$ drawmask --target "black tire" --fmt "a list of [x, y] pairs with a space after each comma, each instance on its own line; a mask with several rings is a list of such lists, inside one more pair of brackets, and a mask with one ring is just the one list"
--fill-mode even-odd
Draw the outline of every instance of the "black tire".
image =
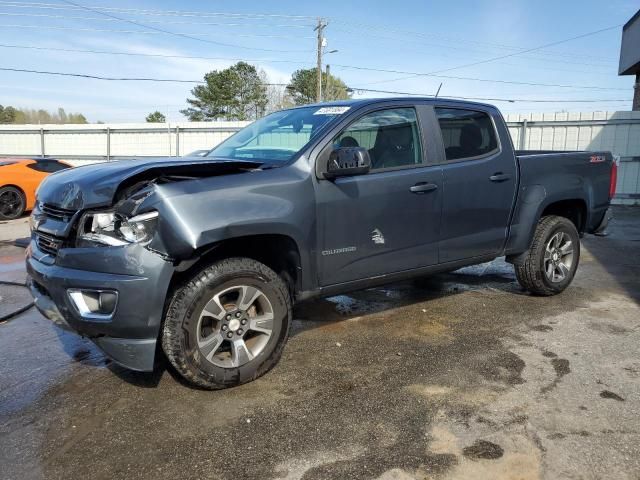
[[[574, 278], [579, 263], [580, 253], [580, 238], [575, 226], [571, 221], [564, 217], [556, 216], [546, 216], [539, 221], [535, 231], [532, 243], [526, 254], [525, 261], [515, 266], [516, 277], [521, 286], [533, 294], [543, 296], [549, 296], [557, 294], [565, 290]], [[569, 236], [572, 246], [572, 260], [567, 272], [562, 280], [552, 281], [545, 271], [545, 252], [548, 244], [559, 232]]]
[[[252, 381], [268, 372], [279, 360], [287, 340], [292, 318], [292, 306], [288, 286], [275, 272], [260, 262], [246, 258], [229, 258], [212, 264], [202, 270], [174, 292], [169, 304], [162, 328], [162, 347], [169, 361], [182, 377], [195, 386], [213, 390], [231, 387]], [[234, 285], [245, 285], [259, 290], [270, 309], [272, 320], [271, 333], [259, 352], [246, 363], [236, 366], [221, 366], [206, 358], [198, 346], [198, 340], [202, 334], [201, 315], [206, 306], [210, 305], [214, 296], [235, 289]], [[215, 348], [225, 354], [223, 346], [229, 349], [229, 362], [232, 362], [232, 340], [227, 340], [225, 336], [237, 332], [226, 319], [233, 308], [223, 305], [223, 319], [217, 320], [211, 317], [211, 321], [218, 326], [212, 327], [226, 342]], [[243, 340], [249, 336], [248, 325]], [[221, 297], [217, 305], [223, 304]], [[227, 321], [226, 326], [219, 323]], [[239, 296], [236, 307], [240, 302]]]
[[26, 206], [26, 199], [24, 193], [16, 187], [10, 186], [5, 186], [0, 188], [0, 220], [11, 220], [19, 218], [24, 213]]

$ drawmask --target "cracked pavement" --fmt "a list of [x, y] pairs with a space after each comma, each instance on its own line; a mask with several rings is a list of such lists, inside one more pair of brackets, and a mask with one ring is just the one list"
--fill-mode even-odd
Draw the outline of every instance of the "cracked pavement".
[[[212, 393], [187, 387], [167, 366], [152, 374], [133, 373], [111, 364], [89, 341], [58, 330], [33, 309], [0, 327], [0, 477], [8, 479], [73, 478], [350, 479], [565, 479], [640, 479], [640, 276], [640, 209], [618, 207], [609, 237], [584, 237], [580, 266], [574, 283], [562, 295], [546, 298], [529, 296], [518, 287], [511, 266], [501, 260], [413, 282], [406, 282], [297, 305], [293, 333], [277, 368], [251, 384]], [[21, 249], [0, 242], [0, 280], [24, 280]], [[21, 290], [0, 286], [2, 309], [30, 300]], [[3, 240], [27, 235], [25, 221], [0, 225]]]

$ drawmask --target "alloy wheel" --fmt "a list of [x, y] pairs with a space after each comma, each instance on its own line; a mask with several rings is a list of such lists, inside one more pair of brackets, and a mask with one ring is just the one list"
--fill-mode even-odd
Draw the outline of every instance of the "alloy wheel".
[[8, 190], [0, 193], [0, 213], [4, 216], [9, 218], [13, 218], [17, 217], [20, 213], [22, 209], [22, 200], [17, 192], [12, 190]]
[[564, 281], [570, 273], [574, 260], [573, 245], [570, 236], [566, 233], [561, 231], [553, 235], [546, 245], [543, 262], [544, 262], [544, 271], [548, 280], [553, 283], [558, 283]]
[[274, 321], [273, 307], [264, 292], [254, 286], [244, 285], [239, 285], [227, 288], [215, 294], [204, 307], [199, 317], [197, 329], [197, 344], [200, 354], [208, 361], [217, 366], [225, 368], [237, 368], [249, 362], [263, 351], [272, 334]]

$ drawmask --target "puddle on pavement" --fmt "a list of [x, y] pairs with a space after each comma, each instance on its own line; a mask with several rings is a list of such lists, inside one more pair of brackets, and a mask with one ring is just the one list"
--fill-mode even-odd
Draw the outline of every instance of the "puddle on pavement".
[[463, 449], [463, 455], [468, 458], [475, 460], [485, 459], [488, 460], [494, 460], [503, 456], [504, 452], [503, 448], [501, 446], [489, 441], [483, 440], [478, 440], [471, 445]]

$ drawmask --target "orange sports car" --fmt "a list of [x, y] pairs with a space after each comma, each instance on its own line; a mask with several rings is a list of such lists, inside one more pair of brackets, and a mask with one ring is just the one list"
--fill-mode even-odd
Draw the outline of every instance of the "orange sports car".
[[70, 165], [59, 160], [49, 159], [0, 159], [0, 220], [6, 220], [18, 218], [25, 212], [33, 208], [35, 201], [35, 192], [41, 181], [51, 173], [72, 167]]

